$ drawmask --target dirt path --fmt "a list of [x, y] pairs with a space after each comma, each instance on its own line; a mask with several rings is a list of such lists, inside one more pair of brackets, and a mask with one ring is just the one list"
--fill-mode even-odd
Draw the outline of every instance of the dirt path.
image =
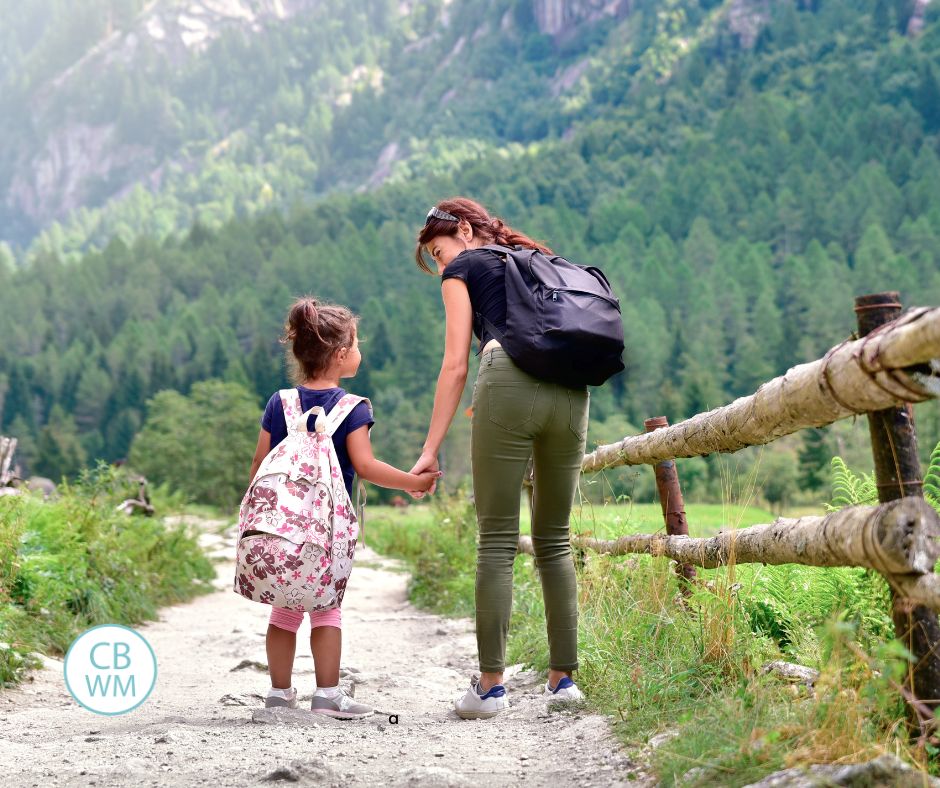
[[[204, 534], [200, 541], [217, 557], [217, 592], [161, 611], [159, 621], [135, 628], [150, 642], [158, 658], [158, 683], [145, 704], [117, 718], [96, 715], [78, 705], [66, 691], [61, 661], [51, 660], [19, 688], [0, 692], [0, 771], [5, 786], [113, 785], [244, 786], [283, 780], [302, 784], [422, 786], [572, 785], [595, 786], [636, 785], [648, 782], [614, 740], [605, 718], [582, 711], [548, 713], [540, 699], [541, 677], [517, 670], [507, 682], [513, 709], [495, 720], [468, 722], [455, 717], [452, 700], [465, 689], [474, 668], [475, 644], [471, 621], [446, 619], [421, 612], [406, 601], [407, 576], [397, 564], [364, 549], [358, 556], [344, 604], [344, 674], [356, 684], [356, 697], [381, 711], [366, 721], [344, 722], [312, 717], [305, 709], [315, 684], [305, 622], [299, 633], [294, 682], [302, 696], [298, 710], [264, 710], [262, 698], [268, 687], [264, 641], [268, 609], [242, 599], [230, 590], [232, 535]], [[263, 668], [238, 666], [247, 659]]]

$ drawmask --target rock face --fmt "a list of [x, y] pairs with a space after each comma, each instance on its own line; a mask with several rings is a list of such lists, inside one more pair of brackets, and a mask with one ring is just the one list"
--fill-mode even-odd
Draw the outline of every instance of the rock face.
[[61, 111], [62, 97], [74, 80], [88, 80], [115, 67], [131, 67], [143, 50], [152, 51], [176, 66], [198, 55], [227, 30], [234, 28], [249, 33], [260, 33], [266, 24], [286, 20], [314, 6], [317, 0], [193, 0], [183, 6], [174, 0], [156, 0], [138, 16], [129, 30], [113, 32], [36, 92], [31, 111], [37, 128], [54, 128], [44, 139], [32, 140], [28, 149], [19, 150], [15, 172], [1, 199], [12, 209], [38, 225], [62, 217], [82, 205], [99, 203], [135, 182], [160, 175], [154, 149], [144, 141], [118, 143], [115, 123], [93, 125], [70, 118], [46, 125], [43, 120], [49, 113]]
[[913, 10], [907, 26], [907, 34], [910, 36], [916, 36], [921, 32], [924, 26], [927, 8], [931, 0], [915, 0]]
[[728, 25], [732, 32], [736, 35], [741, 46], [746, 49], [752, 49], [762, 29], [769, 22], [771, 13], [770, 0], [734, 0], [727, 12]]
[[606, 16], [618, 16], [628, 13], [632, 6], [632, 0], [534, 0], [534, 11], [539, 30], [543, 34], [557, 36], [584, 22], [595, 21]]
[[58, 218], [83, 204], [91, 181], [107, 179], [113, 172], [124, 170], [150, 158], [153, 150], [143, 145], [116, 144], [114, 140], [115, 125], [92, 126], [82, 123], [71, 123], [50, 133], [40, 151], [23, 161], [11, 183], [7, 202], [35, 221]]

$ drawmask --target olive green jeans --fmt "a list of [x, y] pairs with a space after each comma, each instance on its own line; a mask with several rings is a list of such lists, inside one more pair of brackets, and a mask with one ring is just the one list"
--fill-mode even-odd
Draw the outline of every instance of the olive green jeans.
[[536, 564], [544, 597], [551, 669], [568, 672], [577, 668], [577, 586], [569, 538], [569, 517], [580, 476], [588, 421], [589, 393], [541, 381], [518, 369], [501, 347], [482, 353], [479, 375], [474, 386], [471, 443], [473, 485], [479, 532], [476, 584], [476, 629], [481, 672], [501, 672], [505, 666], [506, 642], [512, 603], [513, 565], [517, 550], [522, 484], [529, 458], [534, 457], [534, 499], [531, 529]]

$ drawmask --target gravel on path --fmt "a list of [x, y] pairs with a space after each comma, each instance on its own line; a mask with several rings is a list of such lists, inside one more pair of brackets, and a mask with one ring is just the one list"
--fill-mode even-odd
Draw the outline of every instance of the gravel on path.
[[511, 710], [497, 718], [483, 721], [461, 721], [453, 711], [453, 699], [465, 691], [475, 666], [475, 642], [471, 620], [443, 618], [417, 610], [407, 601], [407, 575], [398, 564], [361, 547], [344, 602], [343, 682], [355, 688], [355, 699], [377, 707], [376, 715], [362, 721], [339, 721], [312, 715], [308, 708], [315, 681], [306, 620], [299, 632], [294, 678], [300, 697], [299, 709], [264, 709], [263, 699], [269, 685], [264, 641], [269, 607], [251, 603], [231, 591], [235, 534], [230, 530], [203, 533], [199, 540], [217, 563], [216, 592], [160, 611], [159, 620], [135, 627], [152, 645], [158, 661], [158, 681], [148, 700], [125, 716], [99, 716], [80, 706], [66, 690], [61, 660], [43, 657], [45, 665], [19, 687], [0, 691], [0, 770], [4, 788], [15, 786], [262, 786], [280, 782], [343, 786], [592, 786], [649, 785], [653, 782], [619, 745], [605, 717], [582, 709], [549, 711], [540, 697], [544, 677], [515, 666], [506, 671]]

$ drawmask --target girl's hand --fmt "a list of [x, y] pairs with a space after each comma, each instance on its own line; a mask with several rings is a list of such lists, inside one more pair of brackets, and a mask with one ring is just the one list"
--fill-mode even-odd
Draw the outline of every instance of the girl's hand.
[[435, 493], [437, 480], [442, 475], [439, 471], [439, 463], [436, 454], [422, 453], [418, 460], [409, 473], [416, 475], [421, 475], [431, 471], [436, 474], [433, 478], [430, 486], [426, 488], [418, 488], [413, 491], [408, 491], [413, 498], [419, 499], [424, 497], [425, 492], [431, 494]]
[[436, 485], [437, 481], [443, 474], [439, 471], [426, 471], [419, 474], [415, 474], [416, 479], [416, 483], [414, 491], [409, 493], [417, 496], [422, 495], [426, 492], [432, 492]]

